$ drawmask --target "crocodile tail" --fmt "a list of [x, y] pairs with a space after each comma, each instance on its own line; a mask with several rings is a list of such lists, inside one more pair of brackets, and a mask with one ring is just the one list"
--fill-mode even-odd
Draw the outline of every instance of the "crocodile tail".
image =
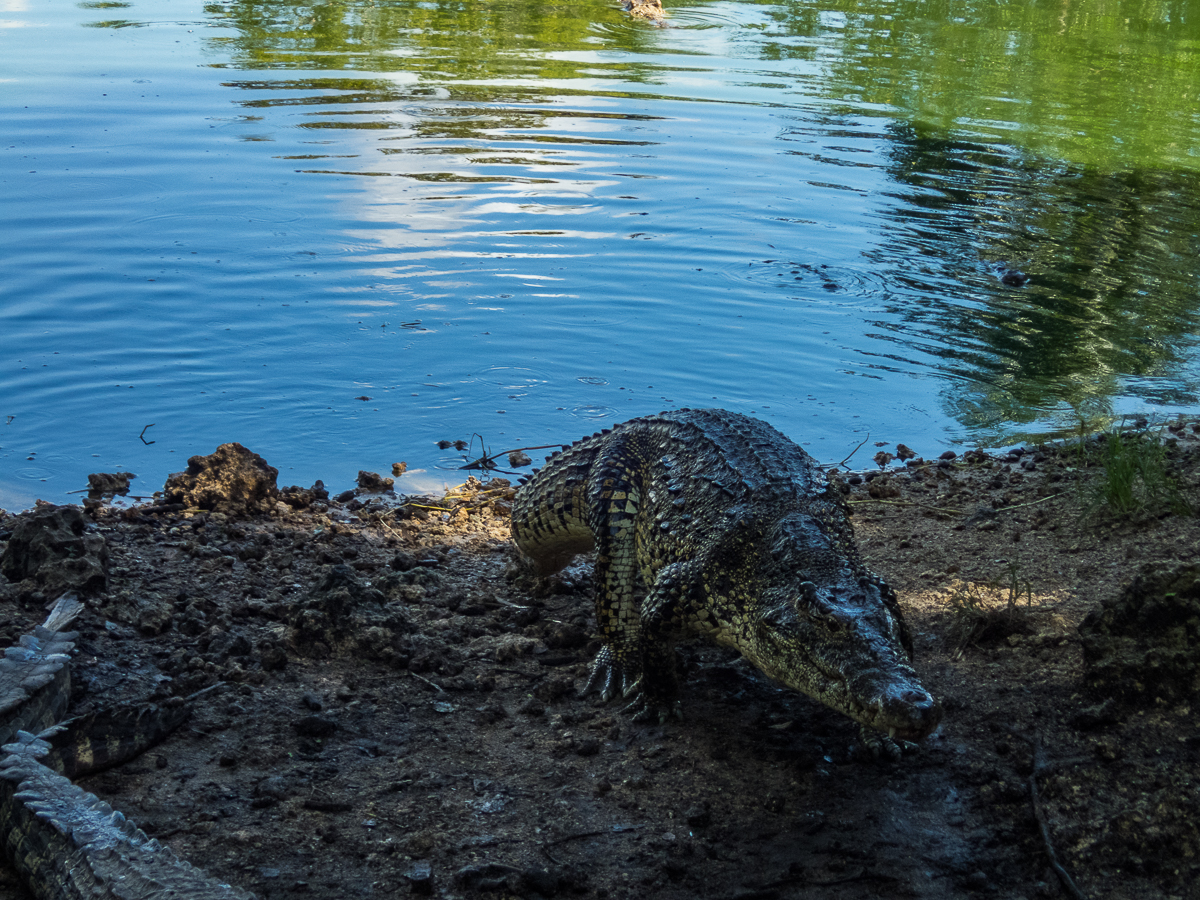
[[253, 895], [212, 878], [180, 858], [167, 847], [146, 835], [121, 813], [39, 762], [50, 749], [43, 736], [21, 731], [16, 740], [2, 747], [9, 755], [0, 762], [0, 818], [6, 827], [1, 840], [5, 853], [39, 900], [74, 900], [118, 896], [135, 900], [176, 897], [192, 900], [252, 900]]

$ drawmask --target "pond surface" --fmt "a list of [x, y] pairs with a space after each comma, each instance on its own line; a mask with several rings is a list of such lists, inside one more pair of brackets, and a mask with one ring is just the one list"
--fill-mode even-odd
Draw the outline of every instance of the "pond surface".
[[[853, 461], [868, 466], [874, 441], [904, 441], [925, 454], [1102, 426], [1127, 413], [1170, 415], [1199, 409], [1200, 19], [1191, 0], [693, 2], [668, 5], [668, 28], [630, 19], [610, 0], [552, 4], [530, 0], [262, 2], [0, 0], [0, 181], [4, 197], [0, 262], [0, 505], [13, 510], [84, 487], [88, 471], [133, 470], [144, 494], [219, 442], [240, 441], [280, 468], [279, 482], [350, 487], [357, 471], [408, 461], [407, 490], [460, 482], [462, 455], [435, 442], [479, 435], [493, 451], [570, 440], [631, 416], [684, 406], [721, 406], [766, 417], [825, 462], [837, 462], [869, 438]], [[1001, 280], [1010, 267], [1029, 275], [1022, 285]]]

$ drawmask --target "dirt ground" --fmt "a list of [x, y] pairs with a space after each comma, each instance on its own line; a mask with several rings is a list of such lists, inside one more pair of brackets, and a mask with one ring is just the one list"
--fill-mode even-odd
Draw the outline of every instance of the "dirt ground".
[[[581, 558], [542, 597], [509, 576], [508, 484], [498, 478], [436, 500], [365, 495], [339, 502], [299, 494], [265, 514], [244, 517], [151, 505], [102, 505], [88, 512], [108, 551], [108, 582], [79, 620], [73, 710], [118, 702], [144, 703], [224, 683], [198, 700], [192, 718], [164, 743], [124, 765], [80, 781], [196, 865], [263, 898], [298, 896], [324, 900], [374, 896], [650, 898], [1034, 898], [1067, 895], [1049, 862], [1048, 844], [1083, 895], [1094, 898], [1200, 897], [1200, 743], [1193, 683], [1168, 696], [1120, 707], [1085, 691], [1080, 621], [1137, 576], [1197, 562], [1200, 525], [1195, 515], [1160, 512], [1120, 516], [1092, 507], [1090, 486], [1101, 476], [1072, 450], [1046, 447], [1004, 457], [973, 452], [957, 459], [889, 466], [888, 474], [846, 479], [859, 542], [872, 567], [895, 586], [917, 641], [916, 668], [947, 710], [941, 727], [899, 762], [863, 758], [850, 720], [770, 682], [727, 651], [699, 645], [683, 648], [685, 720], [663, 726], [633, 723], [617, 705], [579, 696], [593, 653], [590, 566]], [[12, 642], [44, 617], [48, 594], [36, 580], [0, 580], [0, 638]], [[1200, 439], [1186, 426], [1176, 429], [1169, 464], [1185, 498], [1200, 509]], [[12, 870], [0, 868], [0, 897], [27, 897]], [[18, 518], [0, 513], [0, 547]], [[1043, 838], [1031, 799], [1032, 780], [1049, 840]]]

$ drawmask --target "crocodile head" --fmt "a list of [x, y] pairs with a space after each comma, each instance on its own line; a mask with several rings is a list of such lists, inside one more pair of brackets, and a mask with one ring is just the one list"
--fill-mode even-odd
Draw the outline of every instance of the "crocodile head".
[[906, 741], [919, 741], [934, 730], [942, 717], [941, 707], [922, 685], [910, 662], [910, 643], [906, 629], [895, 608], [890, 589], [880, 581], [865, 577], [846, 583], [818, 585], [810, 581], [799, 582], [791, 591], [772, 591], [759, 612], [751, 642], [742, 652], [770, 677], [817, 700], [868, 727]]
[[853, 540], [838, 527], [837, 516], [792, 515], [777, 524], [772, 541], [770, 570], [743, 653], [768, 676], [817, 700], [868, 727], [902, 740], [918, 741], [930, 734], [940, 721], [943, 710], [922, 684], [911, 664], [912, 641], [891, 588], [864, 568], [853, 548]]

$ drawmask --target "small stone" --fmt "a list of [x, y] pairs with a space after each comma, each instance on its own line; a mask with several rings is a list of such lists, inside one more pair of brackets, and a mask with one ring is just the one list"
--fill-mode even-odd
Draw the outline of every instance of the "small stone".
[[903, 461], [915, 458], [918, 454], [910, 448], [904, 444], [897, 444], [896, 456]]
[[402, 876], [410, 883], [412, 893], [424, 895], [432, 893], [433, 885], [431, 863], [426, 860], [418, 860], [413, 863], [412, 868]]

